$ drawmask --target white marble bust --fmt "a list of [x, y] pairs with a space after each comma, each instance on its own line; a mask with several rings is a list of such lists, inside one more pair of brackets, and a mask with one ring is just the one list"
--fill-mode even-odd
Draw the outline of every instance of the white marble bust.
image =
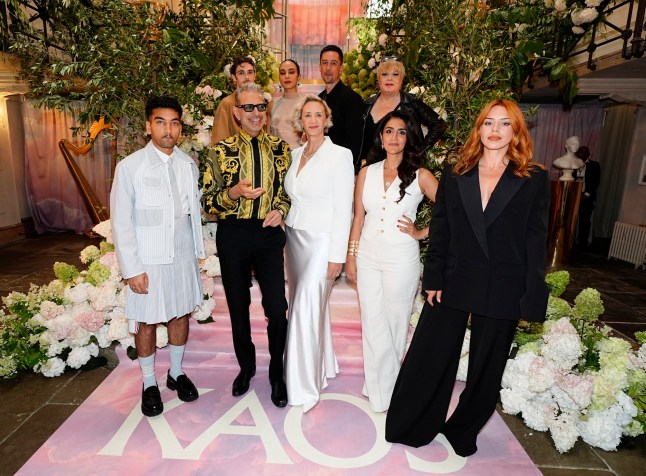
[[573, 181], [573, 171], [581, 168], [584, 164], [584, 162], [574, 154], [579, 149], [580, 141], [577, 136], [572, 136], [567, 139], [565, 145], [566, 153], [565, 155], [554, 160], [552, 165], [562, 170], [562, 174], [559, 179], [562, 181]]

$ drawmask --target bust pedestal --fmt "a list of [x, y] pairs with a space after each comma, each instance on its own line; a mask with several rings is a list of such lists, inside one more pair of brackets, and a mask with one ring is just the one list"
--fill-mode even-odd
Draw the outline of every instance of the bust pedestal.
[[547, 267], [557, 267], [563, 264], [567, 263], [569, 253], [573, 246], [574, 242], [578, 212], [583, 182], [575, 181], [551, 180], [551, 199], [549, 217], [549, 225], [547, 249]]

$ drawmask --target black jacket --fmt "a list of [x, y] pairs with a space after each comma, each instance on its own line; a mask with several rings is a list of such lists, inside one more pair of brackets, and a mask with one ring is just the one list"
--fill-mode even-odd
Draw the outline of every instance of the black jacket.
[[361, 145], [361, 113], [363, 105], [361, 96], [341, 81], [340, 80], [328, 94], [325, 89], [318, 96], [325, 101], [332, 111], [332, 121], [333, 125], [329, 130], [327, 134], [334, 144], [350, 149], [352, 153], [354, 164], [358, 163], [359, 152]]
[[[441, 138], [446, 126], [444, 122], [433, 109], [417, 98], [413, 95], [405, 92], [400, 92], [400, 102], [396, 109], [404, 110], [414, 117], [419, 126], [425, 126], [428, 130], [425, 137], [420, 131], [420, 137], [423, 137], [423, 152], [425, 152], [430, 148]], [[374, 136], [376, 129], [372, 130], [366, 126], [366, 122], [373, 106], [380, 95], [379, 93], [370, 97], [365, 101], [363, 111], [363, 130], [361, 150], [359, 155], [360, 160], [364, 160], [373, 144]]]
[[550, 193], [547, 172], [542, 169], [533, 169], [529, 177], [517, 177], [509, 164], [498, 182], [484, 211], [482, 207], [477, 166], [462, 175], [453, 174], [451, 165], [444, 168], [437, 192], [430, 229], [430, 239], [423, 277], [423, 290], [442, 290], [442, 304], [452, 308], [492, 318], [512, 320], [544, 321], [549, 290], [545, 282], [549, 200]]

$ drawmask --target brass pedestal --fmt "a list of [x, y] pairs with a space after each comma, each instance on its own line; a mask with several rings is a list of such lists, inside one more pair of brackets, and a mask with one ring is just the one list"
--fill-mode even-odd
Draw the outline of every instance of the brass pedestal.
[[547, 257], [547, 267], [557, 267], [566, 263], [568, 258], [569, 253], [573, 246], [575, 237], [579, 206], [583, 182], [553, 180], [551, 183], [551, 201], [550, 206]]

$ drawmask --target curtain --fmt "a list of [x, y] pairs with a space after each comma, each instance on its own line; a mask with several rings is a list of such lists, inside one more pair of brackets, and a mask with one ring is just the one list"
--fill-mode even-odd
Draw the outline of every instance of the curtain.
[[614, 224], [619, 214], [625, 187], [631, 146], [633, 142], [633, 136], [635, 128], [635, 113], [638, 106], [630, 105], [617, 105], [606, 109], [606, 118], [601, 131], [602, 140], [599, 149], [598, 158], [601, 168], [601, 181], [596, 200], [593, 223], [593, 235], [601, 237], [610, 238], [612, 234]]
[[349, 18], [364, 17], [362, 0], [289, 0], [287, 9], [288, 23], [287, 43], [290, 47], [290, 57], [298, 61], [301, 68], [301, 79], [306, 80], [314, 80], [321, 79], [318, 66], [320, 50], [327, 44], [333, 44], [339, 46], [346, 53], [348, 40], [348, 28], [347, 23]]
[[[564, 145], [567, 138], [573, 136], [578, 136], [581, 144], [589, 147], [592, 160], [598, 160], [599, 133], [603, 120], [603, 106], [596, 102], [591, 104], [575, 105], [569, 110], [565, 110], [562, 105], [540, 105], [537, 113], [526, 121], [535, 146], [534, 161], [543, 164], [550, 173], [550, 180], [557, 180], [560, 174], [558, 169], [552, 166], [552, 161], [564, 155], [565, 151]], [[533, 105], [522, 104], [524, 110]]]
[[[84, 140], [82, 136], [73, 137], [71, 128], [78, 125], [75, 112], [67, 113], [54, 110], [35, 108], [31, 102], [26, 101], [23, 106], [23, 111], [25, 134], [25, 175], [27, 194], [37, 233], [69, 231], [81, 233], [92, 228], [93, 224], [85, 205], [58, 145], [58, 141], [64, 138], [75, 144], [80, 146]], [[111, 139], [106, 134], [97, 138], [91, 152], [74, 158], [103, 205], [107, 207], [109, 203], [109, 192], [111, 184]]]

